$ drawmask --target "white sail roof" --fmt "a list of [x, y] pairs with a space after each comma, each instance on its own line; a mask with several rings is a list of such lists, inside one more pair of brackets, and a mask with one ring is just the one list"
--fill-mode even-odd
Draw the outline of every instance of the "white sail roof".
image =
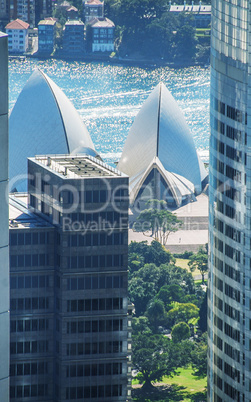
[[[177, 177], [176, 186], [183, 184], [187, 188], [186, 182], [190, 182], [188, 194], [191, 190], [191, 183], [195, 192], [201, 192], [201, 184], [207, 173], [197, 154], [192, 136], [184, 117], [178, 105], [171, 94], [162, 82], [156, 86], [147, 99], [136, 117], [127, 137], [120, 160], [118, 164], [117, 168], [128, 175], [130, 178], [130, 186], [135, 188], [136, 181], [140, 184], [140, 179], [152, 163], [155, 157], [157, 157], [166, 173], [172, 174], [172, 178]], [[180, 193], [184, 193], [184, 189], [181, 189]]]
[[27, 157], [32, 157], [39, 154], [54, 154], [85, 153], [93, 156], [97, 155], [92, 141], [86, 127], [71, 102], [58, 86], [45, 74], [38, 69], [36, 69], [27, 82], [19, 96], [10, 116], [9, 125], [10, 183], [11, 189], [15, 187], [15, 177], [27, 174]]

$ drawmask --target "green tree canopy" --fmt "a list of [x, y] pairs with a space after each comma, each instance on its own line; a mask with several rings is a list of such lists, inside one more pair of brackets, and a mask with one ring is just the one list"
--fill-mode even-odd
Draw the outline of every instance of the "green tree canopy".
[[165, 306], [162, 300], [158, 299], [153, 299], [149, 304], [146, 311], [146, 316], [148, 317], [149, 321], [150, 324], [153, 329], [153, 332], [156, 333], [158, 332], [158, 327], [162, 325], [165, 321], [165, 317], [166, 313]]
[[183, 340], [188, 339], [190, 336], [190, 329], [188, 324], [184, 322], [179, 322], [178, 324], [174, 325], [174, 326], [171, 333], [172, 339], [172, 340], [174, 343], [178, 343]]
[[198, 318], [199, 316], [199, 308], [195, 305], [191, 303], [178, 303], [175, 307], [168, 311], [167, 316], [166, 314], [167, 324], [169, 327], [173, 327], [176, 324], [183, 321], [184, 322], [188, 323], [189, 320], [193, 318]]
[[155, 264], [146, 264], [137, 271], [133, 273], [129, 281], [128, 292], [129, 290], [129, 299], [134, 303], [136, 316], [142, 315], [145, 313], [148, 303], [155, 298], [157, 294], [163, 286], [174, 284], [178, 284], [186, 295], [195, 294], [195, 287], [193, 278], [191, 273], [187, 272], [188, 271], [172, 264], [167, 265], [162, 263], [158, 268]]
[[196, 269], [199, 270], [202, 277], [202, 283], [204, 283], [205, 275], [205, 274], [208, 270], [208, 256], [206, 251], [201, 247], [200, 247], [198, 252], [197, 253], [192, 255], [189, 259], [188, 265], [190, 268], [191, 272], [194, 272]]
[[161, 381], [164, 375], [169, 375], [175, 372], [175, 369], [179, 367], [180, 361], [180, 356], [179, 351], [173, 343], [169, 339], [162, 335], [154, 335], [150, 336], [144, 335], [138, 335], [134, 337], [133, 336], [132, 359], [133, 368], [139, 372], [137, 377], [142, 384], [143, 382], [143, 387], [151, 387], [151, 383], [157, 381]]
[[207, 373], [207, 333], [204, 333], [201, 338], [199, 342], [195, 342], [191, 356], [192, 360], [192, 366], [194, 373], [194, 375], [201, 377], [206, 377]]
[[157, 200], [150, 200], [145, 204], [150, 205], [150, 208], [142, 211], [139, 215], [133, 227], [135, 231], [143, 232], [143, 234], [149, 237], [154, 237], [155, 240], [159, 241], [162, 245], [166, 245], [167, 240], [170, 233], [177, 231], [181, 227], [182, 223], [177, 217], [177, 216], [166, 209], [166, 202]]
[[[149, 246], [147, 241], [143, 241], [139, 242], [133, 241], [129, 244], [128, 252], [129, 256], [129, 262], [132, 258], [131, 255], [137, 256], [137, 261], [143, 261], [143, 265], [137, 264], [141, 268], [144, 264], [153, 263], [157, 266], [159, 266], [162, 264], [167, 264], [172, 261], [173, 263], [175, 260], [171, 253], [164, 248], [159, 242], [153, 240]], [[130, 269], [130, 263], [129, 266]]]

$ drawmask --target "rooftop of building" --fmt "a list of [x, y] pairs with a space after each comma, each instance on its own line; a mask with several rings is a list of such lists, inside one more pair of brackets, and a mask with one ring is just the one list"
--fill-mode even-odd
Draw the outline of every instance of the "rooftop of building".
[[25, 193], [16, 193], [9, 196], [9, 228], [11, 229], [16, 228], [20, 229], [29, 228], [40, 228], [44, 227], [46, 228], [54, 226], [49, 223], [41, 218], [30, 211], [27, 206], [28, 200], [28, 195]]
[[12, 21], [6, 25], [5, 29], [16, 29], [20, 30], [27, 29], [29, 28], [29, 24], [19, 19], [15, 19], [17, 20]]
[[84, 26], [84, 23], [80, 20], [70, 20], [66, 22], [65, 25], [66, 26], [74, 26], [72, 25], [77, 26]]
[[29, 158], [29, 159], [47, 167], [50, 170], [64, 178], [71, 179], [81, 178], [110, 177], [126, 177], [126, 175], [114, 168], [110, 166], [98, 159], [91, 156], [75, 155], [46, 155], [42, 156], [35, 156], [35, 158]]
[[78, 9], [76, 7], [72, 6], [68, 8], [67, 11], [68, 12], [75, 11], [73, 12], [78, 12]]
[[90, 5], [104, 5], [102, 4], [104, 3], [99, 0], [87, 0], [85, 4]]
[[98, 18], [96, 17], [89, 21], [89, 24], [94, 28], [114, 28], [115, 26], [113, 22], [107, 18], [106, 17]]
[[56, 23], [56, 21], [51, 19], [43, 19], [45, 20], [41, 20], [38, 24], [38, 26], [45, 25], [50, 25], [54, 26]]

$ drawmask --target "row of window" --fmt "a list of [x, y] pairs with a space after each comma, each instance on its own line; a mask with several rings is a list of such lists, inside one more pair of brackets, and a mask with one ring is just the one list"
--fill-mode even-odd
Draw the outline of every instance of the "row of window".
[[240, 332], [239, 330], [234, 328], [230, 325], [226, 323], [225, 322], [224, 330], [225, 334], [234, 340], [238, 342], [240, 342]]
[[10, 364], [10, 376], [23, 376], [30, 375], [41, 375], [48, 374], [48, 363], [46, 362], [30, 362], [28, 363], [27, 363]]
[[13, 311], [32, 310], [36, 310], [49, 309], [49, 298], [47, 297], [33, 297], [31, 298], [14, 298], [10, 300], [10, 308], [11, 314]]
[[49, 244], [49, 233], [47, 232], [40, 232], [16, 233], [12, 233], [12, 231], [10, 231], [10, 246], [14, 246], [19, 245], [17, 246], [30, 245], [38, 245]]
[[66, 390], [66, 400], [81, 399], [81, 400], [97, 398], [115, 398], [121, 396], [122, 396], [122, 385], [116, 385], [112, 384], [114, 385], [101, 385], [97, 386], [81, 387], [67, 387]]
[[116, 363], [111, 363], [101, 364], [103, 363], [95, 364], [75, 364], [66, 367], [66, 377], [82, 377], [110, 375], [118, 375], [122, 374], [122, 363], [120, 363], [114, 362]]
[[11, 268], [15, 268], [20, 267], [20, 268], [25, 267], [32, 267], [45, 266], [49, 266], [49, 255], [47, 254], [23, 254], [19, 255], [11, 255], [10, 258], [10, 266]]
[[234, 348], [230, 345], [228, 343], [224, 342], [224, 351], [226, 355], [227, 355], [234, 360], [239, 363], [240, 361], [240, 351], [238, 351], [238, 350]]
[[10, 332], [13, 333], [17, 332], [44, 331], [48, 330], [49, 326], [49, 320], [44, 318], [40, 318], [38, 319], [21, 319], [15, 320], [11, 319], [10, 324]]
[[123, 320], [121, 319], [110, 319], [106, 320], [98, 320], [78, 321], [67, 322], [67, 334], [82, 333], [90, 333], [105, 332], [122, 331], [123, 329]]
[[240, 302], [240, 291], [227, 284], [225, 284], [225, 295], [233, 299], [234, 300], [236, 300], [239, 304]]
[[91, 213], [74, 213], [65, 215], [64, 217], [68, 219], [73, 223], [76, 222], [80, 222], [86, 226], [84, 227], [92, 226], [90, 225], [94, 222], [101, 223], [102, 225], [108, 223], [112, 225], [113, 228], [116, 222], [118, 227], [120, 222], [124, 222], [127, 217], [127, 213], [121, 213], [114, 211], [99, 211], [101, 212]]
[[[238, 109], [232, 107], [228, 105], [227, 104], [227, 108], [225, 104], [216, 98], [212, 96], [211, 99], [211, 105], [213, 106], [214, 110], [224, 115], [226, 111], [226, 116], [231, 119], [238, 122], [242, 122], [243, 120], [243, 113]], [[247, 112], [245, 115], [245, 124], [247, 124]]]
[[84, 234], [77, 234], [68, 236], [68, 246], [71, 247], [97, 246], [121, 245], [125, 244], [124, 243], [124, 233], [91, 233], [85, 234], [85, 232], [82, 233]]
[[35, 275], [33, 276], [11, 276], [10, 279], [10, 289], [20, 289], [27, 288], [25, 289], [32, 288], [45, 288], [49, 287], [49, 275]]
[[239, 383], [240, 383], [240, 371], [235, 368], [234, 368], [225, 362], [224, 365], [224, 373], [231, 378]]
[[241, 259], [241, 254], [239, 250], [237, 250], [230, 246], [226, 244], [225, 245], [225, 255], [239, 263], [240, 263]]
[[224, 383], [224, 393], [229, 396], [232, 400], [239, 402], [240, 402], [240, 392], [238, 391], [229, 384], [225, 382]]
[[26, 354], [43, 353], [48, 352], [49, 343], [48, 340], [40, 340], [38, 341], [33, 341], [15, 342], [11, 342], [10, 345], [10, 353], [11, 355], [20, 354]]
[[89, 268], [87, 269], [96, 268], [106, 268], [119, 267], [123, 265], [123, 255], [119, 254], [114, 254], [110, 255], [92, 255], [88, 256], [84, 255], [80, 256], [73, 256], [67, 257], [67, 265], [69, 269], [84, 268]]
[[[222, 141], [218, 140], [212, 135], [210, 139], [211, 142], [211, 146], [218, 152], [224, 155], [224, 154], [230, 159], [237, 162], [241, 163], [242, 161], [242, 152], [238, 150], [237, 149], [224, 144]], [[234, 180], [234, 179], [240, 182], [241, 180], [241, 174], [242, 173], [235, 169], [234, 168], [234, 172], [231, 173], [230, 168], [230, 166], [226, 165], [226, 172], [225, 174], [230, 178]], [[213, 167], [217, 169], [220, 173], [224, 174], [224, 166], [223, 162], [219, 163], [218, 164], [216, 158], [213, 157], [212, 161], [213, 165]], [[244, 161], [246, 165], [247, 162], [247, 156], [245, 152], [244, 157]]]
[[215, 352], [214, 354], [214, 363], [221, 371], [222, 369], [222, 360]]
[[100, 289], [123, 288], [124, 283], [123, 279], [125, 278], [122, 276], [114, 276], [110, 275], [108, 276], [101, 275], [97, 276], [86, 276], [75, 278], [73, 278], [67, 279], [67, 290], [83, 290]]
[[239, 283], [240, 283], [240, 271], [239, 271], [235, 269], [229, 265], [225, 263], [225, 275]]
[[214, 385], [217, 386], [221, 391], [222, 389], [222, 381], [221, 377], [219, 377], [215, 372], [214, 375]]
[[48, 385], [46, 384], [35, 384], [31, 385], [24, 385], [10, 386], [10, 398], [21, 398], [38, 397], [47, 396], [48, 394]]
[[238, 182], [241, 183], [241, 179], [242, 175], [241, 172], [236, 169], [235, 169], [228, 165], [226, 165], [225, 173], [226, 177], [230, 178], [230, 179]]
[[101, 299], [89, 299], [71, 300], [67, 300], [67, 312], [81, 312], [102, 311], [115, 310], [122, 309], [123, 307], [123, 298], [103, 298]]
[[89, 343], [91, 342], [79, 343], [71, 343], [66, 345], [66, 350], [67, 356], [76, 356], [89, 355], [106, 354], [110, 354], [121, 353], [122, 351], [122, 341], [111, 341], [107, 342], [95, 342]]
[[240, 311], [236, 310], [236, 309], [226, 303], [225, 304], [225, 314], [229, 317], [237, 321], [238, 322], [240, 322]]
[[72, 204], [76, 202], [80, 204], [87, 203], [104, 203], [113, 201], [120, 202], [128, 199], [128, 189], [124, 186], [119, 186], [113, 189], [109, 190], [92, 190], [78, 191], [74, 188], [72, 191], [67, 190], [57, 191], [54, 186], [51, 185], [47, 182], [42, 179], [40, 188], [40, 177], [38, 181], [33, 177], [29, 177], [29, 184], [35, 187], [43, 193], [56, 197], [59, 202], [65, 204]]

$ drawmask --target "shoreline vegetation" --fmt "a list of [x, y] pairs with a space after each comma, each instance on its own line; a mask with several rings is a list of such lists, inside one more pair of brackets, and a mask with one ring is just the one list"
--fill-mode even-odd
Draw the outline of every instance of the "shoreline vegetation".
[[[63, 33], [63, 27], [68, 18], [60, 7], [54, 8], [53, 17], [57, 19], [57, 27], [55, 48], [52, 54], [43, 54], [38, 51], [32, 50], [24, 55], [27, 57], [37, 58], [40, 60], [53, 59], [81, 62], [107, 62], [111, 64], [115, 64], [153, 68], [159, 67], [182, 68], [197, 66], [207, 68], [210, 64], [210, 39], [211, 25], [205, 26], [196, 20], [192, 12], [181, 12], [177, 15], [169, 10], [170, 4], [168, 0], [145, 0], [143, 3], [137, 0], [105, 0], [105, 16], [114, 22], [115, 26], [114, 35], [114, 52], [98, 52], [90, 53], [90, 37], [86, 38], [86, 53], [79, 55], [67, 55], [62, 47]], [[70, 4], [78, 8], [79, 14], [83, 19], [83, 6], [81, 0], [69, 0]], [[209, 5], [211, 0], [203, 0], [203, 5]], [[193, 4], [192, 0], [186, 0], [187, 5]], [[195, 4], [199, 4], [199, 0], [195, 0]]]

